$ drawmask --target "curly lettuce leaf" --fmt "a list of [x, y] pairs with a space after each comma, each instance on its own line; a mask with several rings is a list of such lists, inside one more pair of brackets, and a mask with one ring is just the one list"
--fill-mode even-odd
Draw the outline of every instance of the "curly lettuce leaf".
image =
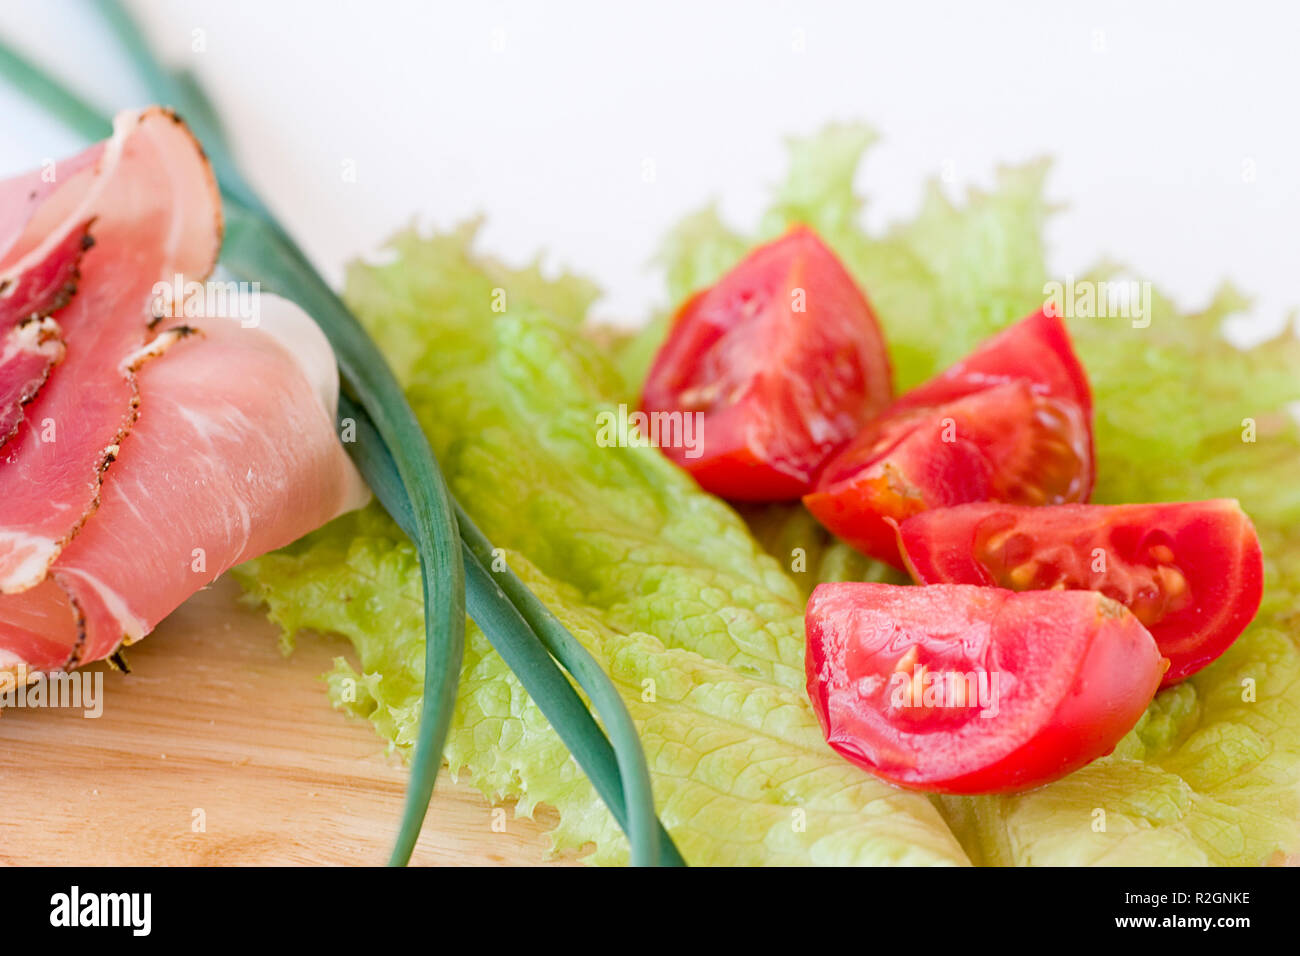
[[[1300, 526], [1300, 436], [1288, 408], [1300, 399], [1300, 340], [1292, 329], [1247, 351], [1230, 347], [1222, 335], [1224, 321], [1250, 304], [1237, 290], [1225, 285], [1204, 310], [1186, 313], [1152, 289], [1149, 325], [1126, 318], [1069, 317], [1071, 332], [1094, 387], [1099, 478], [1095, 501], [1118, 502], [1238, 497], [1255, 522], [1267, 557], [1266, 596], [1257, 621], [1222, 659], [1184, 685], [1163, 692], [1114, 754], [1050, 786], [1016, 796], [936, 800], [975, 862], [997, 864], [1251, 864], [1276, 861], [1300, 848], [1300, 546], [1293, 529]], [[865, 289], [883, 324], [901, 389], [922, 381], [965, 354], [988, 335], [1043, 305], [1051, 276], [1041, 233], [1052, 208], [1044, 196], [1046, 162], [999, 170], [995, 187], [953, 204], [933, 182], [917, 217], [874, 237], [861, 230], [853, 181], [872, 134], [861, 128], [836, 127], [792, 145], [792, 176], [750, 240], [751, 245], [797, 222], [809, 223], [827, 239]], [[769, 506], [750, 518], [756, 534], [778, 554], [827, 546], [797, 506]], [[736, 235], [719, 221], [698, 247], [677, 240], [666, 249], [670, 276], [716, 279], [717, 235]], [[1106, 263], [1076, 279], [1097, 281], [1131, 278], [1123, 269]], [[813, 566], [820, 580], [839, 580], [840, 570]], [[680, 284], [670, 290], [676, 298], [693, 290]]]
[[[803, 689], [803, 595], [726, 504], [702, 492], [653, 448], [599, 446], [595, 416], [609, 407], [620, 380], [609, 358], [575, 334], [587, 287], [564, 278], [565, 291], [527, 282], [472, 252], [473, 227], [428, 240], [407, 232], [393, 240], [393, 264], [352, 267], [347, 297], [383, 347], [402, 357], [398, 370], [455, 493], [512, 567], [609, 671], [628, 703], [645, 745], [661, 817], [688, 861], [698, 864], [962, 864], [966, 856], [927, 797], [898, 791], [848, 766], [826, 747]], [[410, 746], [418, 719], [423, 655], [418, 565], [412, 547], [375, 505], [240, 569], [239, 577], [289, 635], [303, 629], [338, 631], [354, 642], [361, 670], [340, 660], [329, 680], [334, 701], [367, 719], [400, 750]], [[445, 752], [450, 766], [494, 799], [512, 799], [526, 815], [541, 801], [558, 809], [557, 850], [593, 845], [595, 862], [624, 861], [626, 842], [578, 767], [481, 632], [471, 627], [456, 718]]]
[[[1071, 319], [1072, 332], [1095, 389], [1101, 502], [1237, 496], [1257, 523], [1267, 560], [1267, 593], [1258, 620], [1218, 663], [1159, 697], [1115, 753], [1051, 786], [1013, 796], [933, 800], [891, 789], [834, 757], [822, 741], [802, 693], [802, 602], [818, 580], [878, 579], [889, 573], [828, 536], [796, 505], [744, 509], [744, 519], [699, 490], [651, 449], [595, 447], [593, 415], [616, 401], [632, 401], [668, 325], [666, 312], [637, 334], [597, 349], [581, 322], [595, 290], [582, 280], [515, 271], [473, 252], [473, 223], [448, 236], [396, 238], [394, 263], [353, 267], [347, 295], [397, 367], [457, 493], [506, 558], [614, 675], [645, 738], [663, 818], [692, 863], [964, 862], [991, 864], [1272, 863], [1300, 849], [1300, 548], [1289, 529], [1300, 524], [1300, 487], [1293, 480], [1300, 439], [1286, 407], [1300, 399], [1300, 345], [1292, 332], [1245, 352], [1226, 346], [1221, 322], [1246, 302], [1228, 287], [1200, 312], [1184, 313], [1155, 291], [1150, 326], [1135, 329], [1127, 319]], [[872, 132], [848, 124], [791, 144], [791, 173], [752, 235], [732, 229], [710, 207], [689, 218], [666, 239], [660, 254], [673, 304], [713, 281], [753, 246], [797, 221], [810, 224], [828, 240], [866, 289], [884, 325], [900, 389], [920, 382], [963, 355], [989, 334], [1042, 305], [1046, 292], [1044, 161], [999, 171], [993, 188], [954, 202], [932, 184], [916, 217], [873, 236], [860, 227], [863, 202], [852, 187]], [[418, 718], [422, 649], [414, 554], [381, 512], [373, 507], [242, 569], [239, 576], [286, 630], [339, 630], [356, 645], [361, 671], [341, 661], [330, 679], [334, 700], [372, 721], [383, 738], [406, 749]], [[473, 629], [448, 759], [491, 796], [558, 807], [557, 848], [594, 844], [599, 863], [623, 859], [622, 837], [544, 721], [480, 633]], [[1105, 264], [1081, 279], [1116, 278], [1122, 271]]]
[[786, 503], [737, 504], [737, 510], [760, 545], [786, 568], [787, 573], [797, 585], [805, 602], [819, 583], [845, 581], [867, 581], [900, 584], [910, 583], [910, 577], [888, 565], [862, 555], [822, 527], [802, 505]]

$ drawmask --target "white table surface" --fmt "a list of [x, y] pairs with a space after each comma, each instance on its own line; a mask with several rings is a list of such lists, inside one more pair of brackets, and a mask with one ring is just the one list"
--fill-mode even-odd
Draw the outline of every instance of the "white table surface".
[[[884, 133], [859, 182], [872, 195], [866, 220], [877, 227], [914, 209], [924, 180], [947, 167], [953, 191], [990, 182], [995, 165], [1052, 153], [1051, 196], [1069, 206], [1051, 225], [1052, 267], [1060, 273], [1081, 271], [1103, 254], [1131, 263], [1191, 307], [1227, 276], [1258, 296], [1251, 329], [1276, 328], [1300, 301], [1300, 61], [1297, 5], [1234, 3], [941, 4], [861, 3], [329, 2], [150, 0], [131, 4], [165, 54], [196, 69], [222, 109], [249, 175], [329, 276], [411, 220], [445, 226], [481, 210], [488, 215], [485, 244], [510, 259], [524, 260], [537, 251], [595, 277], [607, 291], [596, 314], [629, 324], [663, 301], [662, 282], [649, 263], [661, 235], [676, 218], [716, 196], [729, 220], [750, 226], [784, 168], [783, 136], [810, 132], [829, 120], [862, 118]], [[86, 0], [9, 0], [0, 7], [0, 29], [108, 108], [145, 100]], [[75, 149], [76, 142], [9, 89], [0, 87], [0, 176]], [[655, 182], [642, 181], [645, 159], [655, 161]], [[357, 181], [344, 181], [344, 163], [352, 163]]]

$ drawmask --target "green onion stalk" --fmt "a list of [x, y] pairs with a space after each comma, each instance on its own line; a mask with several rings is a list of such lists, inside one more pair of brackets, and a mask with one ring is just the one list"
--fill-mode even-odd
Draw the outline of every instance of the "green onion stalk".
[[[153, 55], [136, 24], [117, 0], [98, 0], [102, 14], [155, 98], [179, 110], [206, 150], [222, 192], [226, 226], [221, 262], [231, 273], [296, 302], [319, 323], [335, 352], [343, 385], [338, 419], [356, 424], [356, 441], [346, 444], [356, 464], [381, 503], [416, 546], [420, 559], [425, 610], [426, 650], [423, 704], [404, 809], [390, 864], [405, 865], [415, 846], [431, 799], [453, 713], [463, 655], [466, 612], [476, 622], [550, 722], [628, 837], [633, 865], [685, 865], [655, 812], [649, 772], [636, 728], [612, 681], [580, 643], [511, 570], [493, 571], [493, 547], [450, 494], [427, 439], [400, 386], [375, 343], [240, 174], [216, 112], [192, 74], [167, 70]], [[112, 125], [98, 109], [0, 41], [0, 72], [51, 114], [90, 141], [110, 135]], [[563, 666], [589, 698], [604, 725], [603, 730], [559, 666]]]

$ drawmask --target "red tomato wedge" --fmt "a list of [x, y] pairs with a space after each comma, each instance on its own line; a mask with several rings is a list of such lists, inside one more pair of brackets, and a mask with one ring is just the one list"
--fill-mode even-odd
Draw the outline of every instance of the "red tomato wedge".
[[1147, 627], [1171, 666], [1163, 681], [1166, 686], [1180, 681], [1218, 658], [1254, 618], [1263, 594], [1263, 558], [1253, 524], [1234, 499], [1185, 503], [1112, 505], [1064, 505], [1042, 509], [978, 503], [921, 514], [902, 522], [897, 536], [910, 573], [921, 584], [952, 583], [987, 585], [1022, 591], [1061, 588], [1097, 591], [1126, 606]]
[[1070, 400], [1081, 407], [1090, 421], [1092, 413], [1092, 396], [1086, 374], [1074, 351], [1067, 331], [1057, 314], [1040, 310], [989, 338], [975, 351], [934, 378], [909, 391], [897, 401], [894, 409], [937, 406], [990, 386], [1015, 381], [1027, 381], [1037, 393]]
[[815, 490], [803, 499], [808, 508], [829, 530], [870, 556], [903, 568], [892, 523], [929, 510], [978, 500], [1033, 505], [1086, 501], [1095, 480], [1091, 396], [1084, 373], [1058, 317], [1039, 312], [997, 334], [964, 361], [901, 397], [824, 466]]
[[1139, 719], [1158, 687], [1166, 663], [1143, 625], [1121, 605], [1098, 593], [1081, 591], [1025, 592], [963, 585], [903, 586], [869, 583], [822, 584], [814, 592], [806, 610], [808, 691], [828, 742], [839, 754], [885, 780], [909, 788], [956, 794], [1013, 792], [1049, 783], [1110, 752]]
[[653, 414], [700, 413], [696, 447], [660, 443], [665, 455], [692, 474], [703, 488], [728, 499], [755, 501], [796, 499], [809, 491], [824, 461], [858, 433], [863, 424], [888, 404], [892, 396], [892, 376], [879, 326], [866, 298], [831, 251], [809, 228], [797, 226], [782, 238], [755, 250], [713, 287], [695, 295], [682, 306], [652, 366], [643, 390], [641, 411]]

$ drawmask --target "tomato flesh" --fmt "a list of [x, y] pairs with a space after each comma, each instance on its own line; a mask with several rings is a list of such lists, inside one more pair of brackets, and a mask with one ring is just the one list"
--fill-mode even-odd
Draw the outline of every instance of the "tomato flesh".
[[1166, 663], [1146, 629], [1121, 605], [1098, 593], [1078, 591], [1027, 592], [963, 585], [903, 586], [869, 583], [822, 584], [813, 593], [806, 612], [808, 691], [828, 743], [848, 760], [899, 786], [936, 792], [963, 794], [1013, 792], [1049, 783], [1110, 752], [1139, 719], [1157, 689]]
[[831, 251], [807, 227], [797, 227], [781, 238], [754, 251], [713, 287], [689, 299], [679, 311], [646, 379], [640, 408], [647, 413], [700, 413], [698, 448], [663, 447], [664, 454], [692, 474], [704, 489], [733, 500], [761, 501], [797, 499], [809, 491], [824, 461], [854, 436], [892, 398], [892, 375], [879, 326], [866, 298]]
[[1040, 312], [1005, 330], [945, 373], [900, 398], [825, 466], [814, 491], [803, 498], [808, 508], [829, 530], [870, 556], [903, 568], [892, 524], [924, 511], [974, 501], [996, 501], [1033, 505], [1087, 500], [1094, 478], [1091, 394], [1059, 319]]
[[1171, 664], [1163, 685], [1174, 684], [1209, 664], [1226, 650], [1256, 615], [1263, 592], [1263, 557], [1253, 525], [1234, 499], [1184, 503], [1113, 505], [1063, 505], [1045, 509], [977, 503], [918, 515], [900, 524], [897, 537], [909, 571], [918, 583], [982, 584], [1021, 591], [1058, 588], [1095, 590], [1127, 606], [1148, 629]]

